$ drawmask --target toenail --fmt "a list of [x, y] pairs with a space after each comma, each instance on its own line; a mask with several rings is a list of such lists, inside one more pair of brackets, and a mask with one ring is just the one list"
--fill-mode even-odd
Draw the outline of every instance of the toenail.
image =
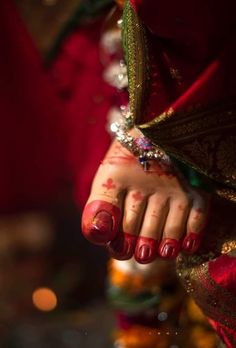
[[195, 240], [187, 240], [185, 244], [185, 249], [191, 251], [193, 248], [195, 244]]
[[138, 263], [144, 264], [152, 262], [157, 256], [157, 253], [156, 253], [158, 242], [152, 238], [144, 237], [139, 237], [138, 240], [136, 247], [135, 254], [135, 258]]
[[116, 237], [121, 214], [119, 208], [115, 206], [110, 203], [103, 201], [94, 201], [86, 205], [83, 213], [82, 220], [82, 231], [86, 239], [95, 244], [101, 245], [105, 245]]
[[171, 259], [176, 258], [180, 250], [180, 245], [178, 241], [174, 239], [169, 238], [165, 238], [161, 243], [158, 250], [159, 254], [161, 257]]
[[126, 251], [128, 247], [128, 245], [125, 239], [123, 234], [121, 232], [113, 241], [109, 243], [109, 250], [111, 250], [115, 253], [122, 255], [122, 254], [126, 253]]
[[162, 252], [162, 256], [168, 258], [172, 257], [173, 253], [175, 252], [175, 248], [172, 246], [167, 244], [163, 247]]
[[108, 244], [108, 250], [111, 256], [116, 259], [121, 260], [126, 260], [131, 258], [134, 254], [137, 237], [128, 233], [123, 233], [121, 232], [115, 239]]
[[93, 220], [93, 227], [101, 232], [108, 232], [112, 230], [113, 228], [113, 221], [112, 217], [108, 212], [104, 211], [101, 211], [97, 213]]
[[182, 245], [183, 250], [187, 253], [194, 253], [199, 247], [201, 242], [202, 236], [202, 234], [193, 233], [189, 233], [184, 239]]
[[145, 245], [144, 245], [140, 247], [139, 252], [140, 258], [145, 260], [149, 258], [151, 250], [150, 250], [149, 246]]

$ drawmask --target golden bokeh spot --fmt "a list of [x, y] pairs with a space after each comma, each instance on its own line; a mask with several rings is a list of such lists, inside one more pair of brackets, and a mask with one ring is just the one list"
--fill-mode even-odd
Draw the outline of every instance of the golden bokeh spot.
[[48, 288], [39, 288], [35, 290], [32, 295], [32, 301], [35, 307], [40, 310], [46, 312], [51, 311], [56, 308], [57, 304], [57, 297], [54, 291]]

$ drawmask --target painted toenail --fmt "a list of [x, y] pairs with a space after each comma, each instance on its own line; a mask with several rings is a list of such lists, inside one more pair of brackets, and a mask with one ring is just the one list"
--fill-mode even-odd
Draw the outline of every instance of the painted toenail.
[[178, 241], [174, 239], [169, 238], [165, 238], [161, 243], [159, 247], [159, 255], [164, 258], [171, 259], [172, 259], [176, 258], [180, 250], [180, 245]]
[[173, 254], [175, 250], [174, 247], [173, 247], [170, 245], [167, 244], [163, 247], [162, 252], [162, 256], [165, 257], [169, 258], [172, 257], [172, 253]]
[[119, 234], [113, 241], [109, 243], [109, 250], [111, 250], [115, 253], [122, 255], [125, 254], [128, 248], [128, 245], [125, 238], [124, 237], [123, 233], [119, 233]]
[[108, 244], [108, 250], [111, 256], [116, 259], [121, 260], [126, 260], [131, 258], [134, 254], [137, 237], [128, 233], [123, 233], [121, 232], [115, 239]]
[[145, 237], [139, 237], [138, 240], [136, 247], [135, 254], [135, 258], [138, 263], [144, 264], [152, 262], [157, 256], [157, 251], [156, 253], [158, 243], [157, 241], [151, 238]]
[[194, 253], [199, 247], [201, 242], [202, 236], [202, 234], [193, 233], [189, 233], [184, 239], [182, 245], [183, 250], [187, 253]]
[[105, 211], [99, 211], [95, 217], [94, 216], [93, 223], [93, 227], [101, 232], [110, 232], [113, 228], [113, 220], [111, 215]]
[[86, 239], [95, 244], [101, 245], [105, 245], [116, 237], [121, 213], [119, 208], [115, 206], [110, 203], [102, 201], [93, 201], [86, 206], [83, 213], [82, 220], [82, 231]]
[[195, 240], [187, 240], [185, 244], [185, 249], [191, 251], [193, 248], [195, 244]]
[[139, 251], [140, 258], [144, 260], [148, 259], [150, 254], [150, 250], [149, 246], [145, 245], [141, 246], [141, 247]]

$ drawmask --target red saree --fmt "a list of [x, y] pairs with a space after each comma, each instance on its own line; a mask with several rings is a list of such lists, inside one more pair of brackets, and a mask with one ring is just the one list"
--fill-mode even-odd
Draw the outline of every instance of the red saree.
[[12, 4], [10, 0], [2, 0], [0, 4], [0, 47], [1, 51], [0, 58], [0, 116], [1, 120], [0, 135], [0, 212], [5, 213], [48, 206], [59, 198], [65, 189], [65, 183], [68, 179], [68, 169], [66, 160], [67, 136], [67, 124], [64, 119], [62, 106], [55, 94], [47, 76], [43, 69], [41, 59]]
[[114, 105], [116, 92], [114, 88], [108, 85], [103, 78], [103, 73], [104, 67], [101, 62], [100, 41], [102, 31], [104, 18], [80, 26], [69, 35], [64, 41], [57, 55], [50, 68], [49, 72], [53, 84], [56, 89], [58, 97], [62, 103], [65, 111], [65, 121], [69, 127], [69, 140], [68, 159], [70, 166], [70, 170], [73, 174], [73, 182], [75, 198], [78, 205], [82, 207], [85, 203], [89, 194], [92, 179], [110, 143], [111, 139], [106, 129], [107, 115], [110, 108]]
[[0, 137], [0, 213], [6, 213], [29, 209], [49, 207], [59, 200], [66, 199], [65, 194], [69, 189], [74, 192], [76, 202], [80, 208], [87, 198], [93, 176], [110, 142], [110, 137], [105, 128], [106, 118], [109, 109], [114, 103], [114, 89], [107, 85], [103, 79], [103, 67], [100, 59], [99, 42], [102, 30], [102, 20], [95, 21], [77, 29], [65, 40], [57, 57], [47, 72], [44, 68], [42, 60], [33, 43], [11, 1], [3, 0], [0, 4], [0, 45], [1, 49], [0, 60], [0, 116], [1, 120]]
[[194, 256], [179, 256], [178, 272], [188, 290], [194, 297], [228, 348], [236, 347], [236, 257], [236, 224], [234, 220], [236, 196], [235, 192], [236, 180], [236, 122], [235, 97], [236, 93], [235, 46], [235, 22], [234, 1], [228, 0], [223, 4], [212, 0], [191, 2], [184, 0], [177, 2], [149, 0], [132, 0], [126, 2], [124, 14], [123, 37], [130, 82], [129, 89], [131, 110], [135, 116], [137, 125], [145, 135], [179, 161], [196, 170], [213, 187], [212, 211], [201, 250]]

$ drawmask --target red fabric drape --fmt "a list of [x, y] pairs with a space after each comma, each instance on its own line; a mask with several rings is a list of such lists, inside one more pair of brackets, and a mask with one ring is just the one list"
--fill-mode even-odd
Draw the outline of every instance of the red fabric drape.
[[190, 1], [184, 0], [179, 1], [131, 0], [133, 6], [149, 30], [150, 34], [150, 47], [153, 58], [152, 62], [157, 70], [157, 78], [152, 77], [154, 87], [158, 93], [154, 97], [150, 97], [149, 108], [144, 120], [149, 120], [171, 107], [177, 111], [186, 110], [191, 107], [201, 104], [205, 106], [236, 95], [236, 88], [235, 77], [236, 73], [235, 62], [236, 53], [235, 44], [235, 4], [233, 0], [227, 0], [223, 3], [211, 0]]
[[110, 142], [110, 137], [105, 128], [107, 113], [109, 109], [114, 103], [114, 89], [105, 83], [102, 76], [103, 68], [100, 58], [99, 42], [102, 31], [102, 21], [91, 23], [74, 31], [64, 42], [55, 61], [46, 73], [43, 67], [42, 61], [12, 3], [8, 0], [3, 0], [0, 4], [0, 77], [0, 116], [1, 120], [0, 137], [0, 213], [46, 206], [50, 203], [56, 201], [63, 193], [68, 184], [72, 186], [78, 206], [83, 206], [88, 196], [93, 176]]
[[61, 104], [55, 94], [47, 76], [43, 70], [40, 58], [17, 13], [9, 0], [1, 0], [0, 5], [0, 113], [1, 124], [0, 131], [0, 212], [8, 212], [22, 209], [46, 206], [52, 201], [57, 199], [67, 178], [66, 162], [65, 158], [67, 137], [67, 126], [63, 119], [64, 115]]
[[99, 20], [84, 26], [80, 27], [72, 32], [62, 45], [57, 57], [53, 63], [49, 72], [51, 76], [53, 84], [56, 88], [58, 96], [63, 103], [67, 121], [69, 125], [70, 133], [68, 157], [73, 175], [74, 188], [76, 201], [78, 205], [83, 206], [88, 198], [90, 188], [93, 177], [109, 145], [111, 139], [106, 129], [108, 111], [116, 102], [116, 96], [117, 92], [103, 80], [103, 73], [104, 67], [101, 61], [100, 42], [103, 20]]

